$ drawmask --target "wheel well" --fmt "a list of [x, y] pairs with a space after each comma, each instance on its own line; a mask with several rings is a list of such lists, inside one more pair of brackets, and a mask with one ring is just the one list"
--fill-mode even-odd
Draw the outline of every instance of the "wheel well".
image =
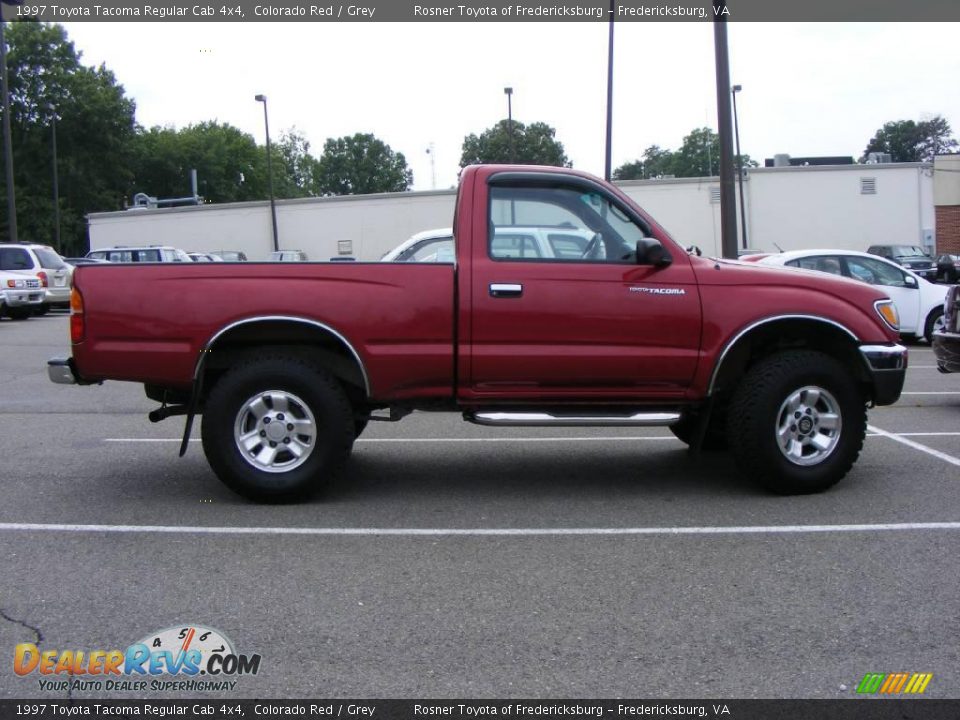
[[236, 363], [260, 355], [266, 348], [279, 349], [306, 357], [315, 362], [340, 381], [351, 402], [356, 406], [366, 401], [369, 391], [367, 376], [357, 352], [345, 339], [332, 329], [311, 321], [292, 319], [263, 319], [245, 322], [230, 328], [215, 337], [203, 354], [198, 369], [198, 379], [202, 378], [203, 396], [207, 395], [222, 374]]
[[748, 369], [760, 360], [777, 352], [789, 349], [806, 349], [819, 351], [836, 358], [852, 371], [869, 396], [871, 390], [869, 374], [853, 337], [838, 326], [813, 319], [799, 318], [790, 318], [770, 322], [754, 328], [736, 340], [723, 356], [711, 384], [712, 393], [715, 397], [728, 398]]

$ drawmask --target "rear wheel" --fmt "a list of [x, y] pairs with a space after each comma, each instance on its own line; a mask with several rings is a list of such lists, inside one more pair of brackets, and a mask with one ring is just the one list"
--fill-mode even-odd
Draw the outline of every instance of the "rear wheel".
[[933, 333], [943, 329], [944, 324], [943, 311], [943, 307], [938, 307], [931, 312], [926, 321], [924, 331], [924, 339], [928, 342], [932, 343], [933, 337]]
[[24, 320], [29, 318], [33, 314], [31, 309], [28, 307], [7, 308], [7, 315], [14, 320]]
[[859, 385], [849, 371], [833, 357], [815, 351], [789, 351], [766, 358], [750, 369], [743, 379], [730, 406], [727, 433], [729, 443], [738, 464], [745, 473], [761, 485], [778, 494], [802, 494], [822, 491], [837, 483], [851, 468], [861, 450], [866, 431], [866, 406]]
[[209, 463], [220, 479], [235, 492], [257, 501], [284, 501], [302, 498], [316, 491], [332, 477], [348, 455], [354, 436], [354, 422], [352, 408], [339, 383], [322, 369], [296, 356], [277, 355], [236, 366], [219, 380], [207, 398], [202, 419], [202, 442]]

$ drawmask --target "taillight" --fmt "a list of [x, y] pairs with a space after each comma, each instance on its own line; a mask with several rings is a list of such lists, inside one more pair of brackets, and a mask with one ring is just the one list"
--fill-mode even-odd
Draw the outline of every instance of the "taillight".
[[70, 304], [71, 313], [70, 320], [71, 339], [72, 343], [78, 343], [84, 341], [85, 331], [85, 321], [83, 299], [81, 294], [75, 286], [71, 291]]
[[25, 287], [25, 283], [23, 280], [19, 280], [7, 279], [7, 288], [20, 288]]
[[46, 272], [41, 271], [37, 273], [37, 276], [41, 282], [41, 286], [45, 288], [48, 287], [48, 277]]

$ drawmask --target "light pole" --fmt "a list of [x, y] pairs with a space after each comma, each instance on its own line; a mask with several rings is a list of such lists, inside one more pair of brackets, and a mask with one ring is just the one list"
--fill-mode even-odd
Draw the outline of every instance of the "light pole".
[[52, 143], [53, 196], [54, 210], [54, 248], [57, 252], [61, 252], [60, 241], [60, 221], [59, 198], [58, 160], [57, 149], [57, 117], [55, 107], [49, 106], [51, 117]]
[[740, 148], [737, 107], [736, 100], [737, 93], [742, 92], [742, 86], [738, 84], [732, 86], [731, 91], [733, 103], [733, 109], [735, 133], [736, 149], [738, 168], [738, 178], [741, 221], [742, 243], [743, 250], [748, 247], [747, 234], [747, 223], [745, 213], [745, 201], [743, 183], [743, 163]]
[[3, 119], [4, 157], [8, 212], [8, 241], [16, 243], [18, 240], [12, 145], [8, 78], [4, 32], [5, 21], [0, 16], [0, 65], [2, 65], [2, 97]]
[[512, 99], [513, 87], [505, 87], [503, 92], [507, 95], [508, 103], [508, 127], [509, 149], [509, 158], [511, 163], [515, 162], [514, 142], [512, 120]]
[[608, 62], [607, 95], [606, 136], [605, 159], [605, 180], [609, 182], [611, 179], [612, 165], [612, 113], [613, 91], [613, 64], [614, 42], [614, 0], [610, 1], [610, 13], [608, 37]]
[[271, 145], [270, 140], [267, 107], [267, 97], [262, 94], [255, 95], [255, 101], [263, 103], [266, 140], [266, 145], [268, 169], [268, 183], [269, 189], [274, 251], [279, 251], [278, 234], [276, 211], [272, 172]]

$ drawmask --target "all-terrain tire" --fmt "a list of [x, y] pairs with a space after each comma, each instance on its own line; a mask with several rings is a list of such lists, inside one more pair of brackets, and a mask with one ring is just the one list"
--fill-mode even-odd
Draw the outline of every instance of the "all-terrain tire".
[[221, 481], [237, 493], [256, 501], [275, 502], [297, 500], [311, 495], [331, 479], [348, 456], [354, 437], [354, 421], [352, 407], [340, 384], [325, 370], [298, 356], [277, 353], [239, 364], [222, 376], [207, 396], [202, 419], [202, 444], [209, 463]]
[[802, 494], [820, 492], [832, 486], [845, 476], [859, 455], [866, 433], [866, 406], [862, 391], [852, 372], [834, 358], [821, 352], [799, 350], [782, 352], [761, 360], [747, 372], [738, 387], [729, 408], [727, 428], [728, 441], [736, 462], [745, 474], [760, 485], [777, 494]]

